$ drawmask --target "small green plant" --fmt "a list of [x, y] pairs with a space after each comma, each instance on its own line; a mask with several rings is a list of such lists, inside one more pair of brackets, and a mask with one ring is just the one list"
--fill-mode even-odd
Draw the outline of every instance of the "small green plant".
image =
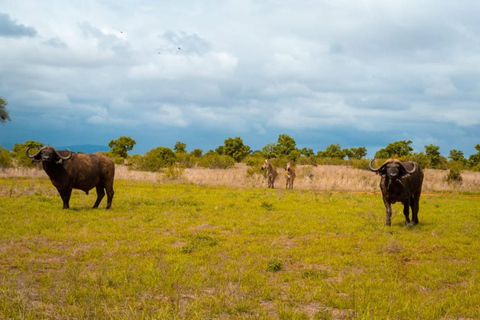
[[272, 258], [268, 263], [267, 267], [267, 271], [273, 272], [277, 272], [281, 270], [283, 265], [283, 261], [281, 259], [277, 258]]
[[261, 207], [267, 210], [268, 211], [272, 211], [274, 208], [273, 204], [268, 202], [262, 202]]
[[212, 247], [217, 245], [219, 243], [215, 239], [209, 236], [195, 236], [190, 242], [190, 243], [182, 247], [182, 252], [185, 253], [190, 253], [196, 250], [197, 249], [204, 247]]

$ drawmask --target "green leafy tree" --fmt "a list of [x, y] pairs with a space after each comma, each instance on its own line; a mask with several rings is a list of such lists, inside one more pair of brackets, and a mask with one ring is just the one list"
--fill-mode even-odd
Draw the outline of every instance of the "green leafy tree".
[[160, 170], [162, 168], [168, 167], [174, 164], [176, 160], [175, 154], [170, 148], [164, 147], [159, 147], [152, 149], [145, 154], [142, 159], [140, 163], [140, 169], [142, 170], [155, 172]]
[[296, 151], [296, 144], [295, 140], [291, 137], [285, 134], [281, 134], [278, 138], [277, 143], [274, 147], [273, 150], [277, 157], [287, 156], [290, 155], [295, 149]]
[[250, 146], [245, 145], [240, 137], [236, 137], [234, 138], [229, 138], [224, 141], [224, 146], [221, 146], [215, 150], [220, 155], [227, 155], [233, 158], [237, 162], [239, 162], [246, 158], [251, 152]]
[[128, 151], [131, 151], [136, 143], [132, 138], [124, 136], [122, 136], [115, 140], [111, 140], [108, 146], [111, 148], [110, 153], [116, 156], [122, 157], [123, 158], [127, 158], [128, 156]]
[[323, 158], [335, 158], [344, 159], [344, 158], [346, 155], [344, 151], [341, 148], [339, 144], [332, 144], [326, 148], [325, 151], [320, 151], [316, 154], [320, 157]]
[[187, 153], [186, 148], [187, 145], [186, 144], [179, 141], [177, 142], [176, 143], [174, 147], [174, 152], [177, 153], [181, 154], [182, 153]]
[[469, 159], [468, 160], [468, 165], [473, 168], [475, 169], [479, 169], [480, 165], [480, 144], [477, 144], [475, 147], [478, 153], [470, 155]]
[[39, 142], [29, 140], [22, 144], [15, 144], [13, 148], [13, 154], [16, 164], [20, 166], [27, 167], [34, 167], [37, 165], [34, 163], [32, 163], [32, 159], [31, 159], [26, 155], [26, 151], [28, 147], [32, 147], [30, 154], [31, 153], [32, 154], [37, 151], [43, 147], [43, 144]]
[[300, 154], [306, 157], [310, 157], [314, 155], [314, 153], [313, 149], [309, 148], [302, 148], [300, 152], [302, 153]]
[[274, 158], [277, 156], [275, 152], [275, 143], [269, 143], [263, 147], [261, 152], [265, 158]]
[[409, 145], [413, 142], [410, 140], [406, 141], [404, 140], [388, 144], [386, 148], [382, 149], [381, 149], [375, 154], [375, 158], [380, 159], [390, 158], [397, 157], [405, 157], [409, 155], [413, 152], [413, 148]]
[[12, 156], [10, 151], [0, 146], [0, 168], [8, 168], [12, 166]]
[[198, 158], [202, 156], [203, 152], [203, 150], [201, 149], [194, 149], [190, 154], [194, 157]]
[[3, 122], [7, 122], [5, 121], [10, 120], [9, 114], [6, 108], [7, 104], [8, 104], [6, 100], [2, 97], [0, 97], [0, 123]]
[[459, 150], [453, 149], [452, 151], [451, 149], [448, 158], [452, 161], [457, 162], [462, 164], [465, 165], [467, 164], [467, 160], [464, 156], [464, 154], [463, 152]]
[[425, 153], [428, 159], [429, 159], [430, 167], [434, 168], [438, 167], [441, 162], [441, 156], [439, 150], [440, 148], [441, 147], [430, 144], [431, 145], [425, 145]]
[[357, 148], [343, 149], [344, 155], [348, 157], [348, 159], [360, 159], [364, 158], [367, 154], [367, 149], [365, 147], [361, 147]]

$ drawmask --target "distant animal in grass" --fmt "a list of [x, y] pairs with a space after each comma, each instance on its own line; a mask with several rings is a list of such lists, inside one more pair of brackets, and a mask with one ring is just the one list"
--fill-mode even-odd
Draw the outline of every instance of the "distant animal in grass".
[[269, 159], [266, 159], [264, 163], [261, 168], [262, 172], [264, 169], [266, 172], [268, 188], [274, 188], [274, 184], [278, 174], [276, 168], [273, 167], [270, 163]]
[[111, 208], [114, 192], [113, 188], [115, 169], [114, 163], [106, 156], [99, 154], [77, 154], [69, 150], [57, 151], [51, 146], [45, 146], [32, 156], [29, 152], [30, 146], [26, 151], [27, 156], [36, 162], [42, 162], [43, 168], [58, 191], [63, 201], [63, 209], [68, 209], [71, 195], [73, 188], [82, 190], [88, 194], [89, 190], [95, 187], [97, 192], [97, 197], [93, 209], [98, 207], [106, 192], [107, 196], [107, 209]]
[[285, 173], [286, 189], [293, 189], [293, 184], [296, 176], [295, 169], [292, 165], [292, 161], [288, 161], [285, 169]]
[[[401, 202], [404, 206], [405, 224], [410, 225], [414, 225], [419, 223], [418, 215], [419, 207], [419, 203], [424, 175], [417, 162], [408, 161], [402, 161], [395, 159], [388, 159], [383, 165], [378, 168], [373, 168], [372, 164], [375, 160], [374, 158], [369, 164], [370, 170], [381, 175], [380, 186], [382, 193], [383, 200], [386, 210], [386, 225], [390, 226], [391, 222], [392, 210], [391, 205], [397, 202]], [[412, 214], [412, 221], [409, 217], [409, 207], [411, 208]]]

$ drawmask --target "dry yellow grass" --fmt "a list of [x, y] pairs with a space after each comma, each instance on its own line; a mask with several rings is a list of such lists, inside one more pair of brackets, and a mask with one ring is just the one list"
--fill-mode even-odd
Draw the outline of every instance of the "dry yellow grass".
[[[369, 171], [357, 169], [345, 166], [326, 166], [297, 166], [297, 176], [294, 183], [294, 188], [319, 191], [377, 192], [379, 191], [379, 176]], [[201, 168], [181, 169], [180, 177], [174, 181], [202, 185], [246, 187], [255, 187], [260, 188], [267, 187], [266, 179], [261, 175], [255, 174], [251, 176], [246, 175], [248, 167], [241, 162], [231, 169], [213, 169]], [[447, 183], [444, 179], [449, 171], [443, 170], [424, 169], [425, 175], [423, 187], [423, 192], [445, 192], [449, 191], [464, 192], [480, 191], [480, 172], [465, 171], [461, 173], [464, 183]], [[163, 173], [132, 171], [125, 166], [116, 166], [116, 179], [157, 182], [173, 181]], [[0, 177], [47, 177], [42, 169], [11, 168], [0, 171]], [[278, 168], [280, 173], [275, 183], [276, 188], [285, 188], [285, 181], [282, 168]]]

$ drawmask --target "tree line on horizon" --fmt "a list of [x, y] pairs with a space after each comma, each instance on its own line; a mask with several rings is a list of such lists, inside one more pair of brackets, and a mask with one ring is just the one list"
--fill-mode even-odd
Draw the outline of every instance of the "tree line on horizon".
[[[331, 144], [324, 150], [315, 152], [309, 148], [297, 149], [295, 139], [285, 134], [280, 134], [276, 143], [268, 143], [260, 150], [254, 151], [239, 137], [224, 139], [224, 144], [219, 146], [214, 150], [209, 150], [205, 153], [200, 149], [195, 149], [188, 153], [186, 143], [177, 141], [173, 148], [161, 146], [151, 149], [143, 155], [135, 154], [129, 156], [137, 142], [130, 137], [122, 136], [109, 142], [110, 151], [103, 153], [110, 157], [116, 164], [125, 164], [136, 170], [149, 171], [159, 171], [172, 166], [187, 168], [197, 166], [211, 168], [228, 168], [233, 167], [235, 163], [243, 162], [250, 166], [260, 166], [266, 158], [271, 159], [274, 166], [283, 167], [287, 161], [292, 161], [297, 164], [320, 165], [324, 164], [333, 165], [349, 165], [363, 169], [368, 169], [369, 160], [365, 158], [367, 154], [366, 147], [342, 149], [340, 144]], [[425, 146], [425, 152], [414, 152], [411, 140], [402, 140], [391, 143], [376, 152], [374, 158], [382, 160], [396, 158], [418, 162], [422, 168], [461, 170], [469, 170], [480, 171], [480, 143], [475, 146], [477, 153], [471, 155], [467, 160], [462, 151], [454, 149], [450, 151], [449, 156], [445, 157], [440, 154], [440, 147], [431, 144]], [[26, 150], [29, 146], [40, 150], [44, 143], [34, 141], [27, 141], [22, 144], [16, 143], [11, 151], [0, 146], [0, 169], [15, 166], [29, 167], [37, 165], [31, 163], [31, 159], [26, 156]]]
[[[268, 143], [260, 150], [253, 151], [240, 137], [226, 139], [222, 145], [205, 153], [199, 148], [187, 153], [185, 143], [177, 141], [173, 149], [161, 146], [152, 149], [143, 155], [135, 154], [131, 156], [127, 152], [132, 151], [136, 143], [131, 137], [123, 136], [109, 142], [110, 151], [104, 153], [113, 159], [116, 164], [128, 164], [134, 169], [150, 171], [157, 171], [173, 165], [180, 165], [186, 167], [192, 167], [196, 165], [214, 168], [227, 168], [233, 166], [235, 162], [243, 162], [251, 166], [262, 164], [264, 158], [273, 159], [273, 165], [282, 166], [289, 160], [299, 164], [330, 164], [355, 165], [361, 168], [366, 168], [366, 159], [367, 151], [366, 147], [342, 149], [340, 144], [331, 144], [324, 150], [316, 153], [310, 148], [297, 149], [295, 139], [285, 134], [280, 134], [276, 143]], [[457, 171], [466, 169], [480, 171], [480, 144], [474, 145], [478, 153], [473, 154], [467, 159], [462, 151], [454, 149], [450, 151], [447, 158], [439, 154], [440, 147], [432, 144], [424, 146], [425, 152], [415, 152], [411, 146], [412, 140], [402, 140], [391, 143], [376, 152], [374, 158], [379, 159], [399, 158], [405, 160], [417, 161], [423, 168], [445, 169], [452, 168]], [[27, 141], [22, 144], [15, 144], [12, 151], [0, 147], [0, 168], [5, 168], [13, 166], [32, 166], [30, 159], [26, 156], [25, 152], [28, 147], [41, 148], [44, 144], [34, 141]], [[6, 100], [0, 96], [0, 124], [10, 120]]]

